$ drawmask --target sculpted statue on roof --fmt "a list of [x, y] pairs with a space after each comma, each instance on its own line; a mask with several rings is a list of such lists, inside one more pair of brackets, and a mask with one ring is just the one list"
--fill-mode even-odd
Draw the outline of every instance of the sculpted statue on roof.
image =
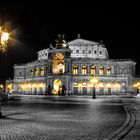
[[63, 35], [59, 34], [57, 39], [55, 40], [56, 42], [56, 47], [57, 49], [61, 48], [65, 48], [67, 46], [66, 43], [65, 36], [66, 35], [62, 34]]

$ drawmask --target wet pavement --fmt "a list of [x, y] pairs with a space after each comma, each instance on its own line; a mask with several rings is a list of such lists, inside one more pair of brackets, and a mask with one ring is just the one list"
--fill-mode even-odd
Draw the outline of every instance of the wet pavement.
[[115, 98], [111, 97], [111, 98], [98, 97], [94, 99], [90, 96], [48, 96], [50, 97], [42, 96], [13, 96], [9, 101], [2, 104], [2, 113], [7, 117], [0, 120], [0, 139], [3, 140], [26, 140], [24, 139], [33, 140], [31, 139], [38, 140], [49, 140], [47, 139], [56, 140], [73, 140], [78, 139], [89, 140], [91, 139], [98, 140], [106, 138], [107, 136], [122, 126], [126, 119], [126, 112], [123, 105], [122, 98]]

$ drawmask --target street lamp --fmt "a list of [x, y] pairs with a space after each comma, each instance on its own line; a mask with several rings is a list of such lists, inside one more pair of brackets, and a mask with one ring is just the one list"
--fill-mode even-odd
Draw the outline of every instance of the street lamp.
[[[6, 51], [9, 38], [9, 33], [7, 32], [0, 26], [0, 52], [5, 53], [5, 51]], [[1, 105], [2, 99], [0, 99], [0, 118], [4, 118], [3, 117], [1, 110]]]
[[96, 85], [98, 82], [98, 78], [97, 77], [93, 77], [90, 81], [93, 85], [93, 93], [92, 98], [95, 99], [96, 97]]
[[5, 31], [4, 31], [2, 27], [0, 27], [0, 51], [3, 53], [6, 51], [9, 38], [9, 33]]

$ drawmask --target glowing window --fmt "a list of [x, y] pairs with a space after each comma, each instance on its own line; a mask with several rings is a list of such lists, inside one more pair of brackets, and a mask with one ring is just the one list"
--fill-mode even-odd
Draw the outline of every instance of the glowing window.
[[31, 69], [31, 74], [32, 78], [34, 75], [34, 71], [35, 70]]
[[104, 75], [104, 68], [105, 67], [101, 66], [99, 68], [99, 75]]
[[87, 66], [83, 65], [85, 66], [82, 66], [82, 74], [85, 75], [87, 74]]
[[44, 70], [43, 66], [40, 70], [40, 75], [43, 76], [44, 76]]
[[91, 67], [91, 75], [96, 75], [96, 68], [93, 64]]
[[65, 67], [63, 63], [59, 63], [58, 65], [57, 63], [57, 69], [59, 74], [60, 74], [64, 73]]
[[38, 76], [38, 68], [35, 68], [35, 76]]
[[79, 66], [75, 65], [73, 67], [73, 75], [77, 75], [78, 73], [78, 67]]
[[111, 75], [111, 67], [108, 66], [107, 69], [107, 75]]

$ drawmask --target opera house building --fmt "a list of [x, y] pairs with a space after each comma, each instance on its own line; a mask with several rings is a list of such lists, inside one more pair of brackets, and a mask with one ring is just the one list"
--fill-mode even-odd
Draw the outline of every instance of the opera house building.
[[70, 94], [76, 95], [85, 94], [92, 94], [93, 88], [94, 86], [97, 94], [109, 94], [122, 93], [126, 94], [131, 91], [138, 90], [139, 88], [137, 80], [134, 76], [135, 74], [135, 70], [136, 62], [130, 59], [110, 59], [107, 49], [102, 42], [95, 42], [80, 38], [75, 39], [67, 43], [63, 37], [60, 34], [54, 45], [51, 45], [44, 49], [37, 52], [38, 56], [37, 60], [23, 64], [14, 64], [14, 76], [13, 80], [7, 80], [7, 90], [14, 92], [12, 93], [27, 94], [44, 94], [48, 95], [53, 94], [61, 95]]

